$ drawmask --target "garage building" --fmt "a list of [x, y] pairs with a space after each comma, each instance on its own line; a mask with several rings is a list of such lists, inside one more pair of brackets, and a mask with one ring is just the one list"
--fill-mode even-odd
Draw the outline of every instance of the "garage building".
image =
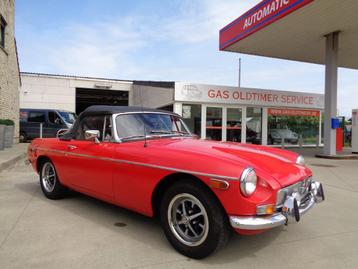
[[48, 108], [72, 111], [78, 114], [87, 107], [94, 104], [111, 105], [131, 105], [163, 109], [175, 112], [183, 116], [186, 123], [192, 131], [203, 139], [208, 139], [268, 145], [281, 145], [283, 137], [285, 145], [314, 145], [321, 144], [322, 134], [322, 110], [324, 106], [324, 96], [320, 94], [262, 89], [244, 88], [216, 85], [197, 84], [189, 82], [151, 81], [135, 81], [71, 76], [31, 73], [21, 73], [22, 83], [20, 98], [20, 108]]

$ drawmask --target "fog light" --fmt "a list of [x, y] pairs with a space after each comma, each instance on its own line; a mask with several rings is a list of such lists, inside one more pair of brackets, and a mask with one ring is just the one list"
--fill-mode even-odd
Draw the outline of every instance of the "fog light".
[[275, 205], [271, 204], [267, 205], [263, 205], [257, 206], [256, 210], [256, 214], [259, 215], [272, 215], [275, 211]]

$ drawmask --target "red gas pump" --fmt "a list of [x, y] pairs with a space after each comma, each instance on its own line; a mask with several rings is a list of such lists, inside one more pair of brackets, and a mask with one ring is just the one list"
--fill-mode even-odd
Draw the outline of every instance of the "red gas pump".
[[337, 128], [336, 131], [336, 151], [338, 152], [342, 152], [343, 150], [343, 129], [341, 128]]

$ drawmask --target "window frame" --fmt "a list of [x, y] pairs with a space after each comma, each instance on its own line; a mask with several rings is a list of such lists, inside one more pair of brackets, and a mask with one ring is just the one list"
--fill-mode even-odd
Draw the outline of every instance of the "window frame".
[[[51, 124], [52, 124], [60, 126], [64, 125], [64, 122], [60, 115], [55, 111], [48, 111], [48, 115], [47, 113], [48, 118], [48, 122]], [[60, 120], [60, 123], [57, 124], [54, 120], [54, 122], [51, 121], [50, 113], [53, 113], [54, 115], [54, 119], [57, 118]]]
[[6, 33], [7, 23], [3, 16], [1, 14], [0, 17], [0, 47], [4, 48], [5, 50], [6, 44]]
[[[82, 139], [77, 138], [79, 132], [82, 132], [83, 136], [84, 137], [84, 134], [82, 126], [84, 121], [88, 118], [98, 117], [103, 118], [103, 125], [102, 125], [100, 130], [99, 130], [101, 135], [100, 136], [100, 142], [103, 143], [113, 142], [114, 136], [114, 131], [113, 120], [111, 116], [112, 115], [88, 115], [81, 119], [81, 121], [80, 121], [77, 129], [75, 135], [74, 133], [73, 139], [76, 141], [88, 141], [84, 138], [81, 138]], [[110, 121], [112, 134], [110, 139], [106, 141], [105, 138], [106, 130], [106, 126], [108, 118]]]
[[[138, 112], [130, 112], [118, 113], [112, 114], [112, 134], [114, 142], [121, 143], [131, 142], [136, 141], [143, 141], [147, 139], [152, 139], [150, 138], [152, 137], [148, 136], [141, 138], [130, 140], [125, 140], [125, 141], [120, 138], [117, 131], [117, 125], [116, 120], [118, 116], [126, 115], [139, 114], [159, 114], [173, 116], [177, 117], [181, 122], [188, 133], [187, 137], [193, 137], [195, 136], [187, 126], [180, 115], [169, 113], [161, 112], [142, 111]], [[155, 137], [160, 137], [158, 136], [157, 136]]]

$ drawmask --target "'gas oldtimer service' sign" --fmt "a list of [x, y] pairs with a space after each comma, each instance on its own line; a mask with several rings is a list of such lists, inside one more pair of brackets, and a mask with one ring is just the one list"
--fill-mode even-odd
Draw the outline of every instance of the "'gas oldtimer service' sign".
[[203, 103], [208, 103], [229, 104], [236, 105], [234, 104], [246, 105], [280, 107], [289, 107], [323, 109], [324, 107], [324, 95], [318, 94], [284, 91], [266, 90], [223, 86], [183, 83], [175, 83], [175, 101]]

